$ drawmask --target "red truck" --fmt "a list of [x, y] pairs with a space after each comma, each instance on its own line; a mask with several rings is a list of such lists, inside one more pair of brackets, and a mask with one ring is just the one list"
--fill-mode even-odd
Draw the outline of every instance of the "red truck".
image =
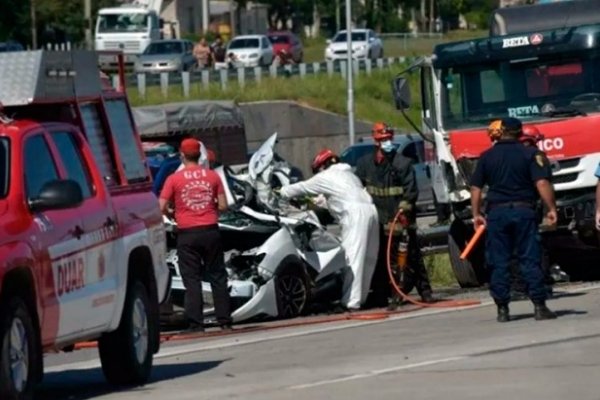
[[126, 95], [123, 90], [109, 90], [99, 76], [97, 53], [85, 51], [62, 52], [25, 51], [0, 54], [0, 229], [0, 400], [31, 399], [34, 385], [43, 377], [43, 354], [50, 351], [70, 350], [79, 341], [97, 339], [103, 372], [109, 382], [117, 384], [137, 384], [145, 382], [149, 377], [153, 356], [159, 349], [159, 304], [167, 297], [170, 283], [166, 259], [165, 233], [157, 199], [151, 192], [151, 180]]
[[[425, 150], [438, 203], [451, 205], [455, 219], [449, 229], [448, 244], [450, 259], [458, 283], [464, 287], [477, 287], [489, 280], [489, 271], [485, 262], [485, 241], [480, 241], [466, 261], [459, 257], [473, 233], [469, 186], [470, 179], [481, 153], [492, 146], [486, 129], [490, 121], [504, 117], [519, 117], [525, 126], [535, 126], [544, 136], [537, 146], [549, 156], [553, 171], [552, 180], [556, 194], [559, 221], [555, 229], [540, 232], [548, 256], [545, 262], [569, 267], [572, 272], [585, 275], [584, 266], [598, 259], [600, 239], [594, 223], [596, 179], [594, 173], [600, 161], [600, 82], [597, 78], [600, 67], [600, 14], [589, 10], [600, 10], [600, 0], [578, 0], [497, 9], [492, 13], [489, 37], [436, 45], [432, 55], [419, 60], [407, 70], [420, 72], [422, 136], [426, 142]], [[392, 82], [395, 104], [404, 114], [411, 100], [407, 77], [399, 76]]]

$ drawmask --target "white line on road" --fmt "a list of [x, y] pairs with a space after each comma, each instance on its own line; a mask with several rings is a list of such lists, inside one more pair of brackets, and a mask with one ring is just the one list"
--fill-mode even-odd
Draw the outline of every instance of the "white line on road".
[[326, 380], [300, 385], [292, 386], [289, 388], [294, 390], [311, 388], [321, 386], [343, 382], [360, 379], [368, 378], [380, 375], [416, 368], [429, 366], [466, 359], [469, 356], [455, 356], [457, 357], [452, 357], [404, 365], [383, 369], [375, 370], [365, 373], [352, 375], [345, 377]]

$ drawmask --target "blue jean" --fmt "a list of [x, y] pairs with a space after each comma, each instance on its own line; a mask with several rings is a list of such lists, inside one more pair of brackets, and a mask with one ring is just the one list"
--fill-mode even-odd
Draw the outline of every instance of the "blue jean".
[[541, 248], [535, 210], [524, 207], [498, 207], [493, 209], [488, 213], [487, 220], [486, 253], [486, 262], [491, 271], [490, 286], [490, 293], [497, 304], [508, 304], [511, 298], [510, 293], [511, 277], [510, 264], [513, 253], [517, 255], [522, 276], [527, 286], [530, 299], [535, 303], [541, 303], [545, 301], [547, 296], [544, 284], [544, 277], [541, 265]]

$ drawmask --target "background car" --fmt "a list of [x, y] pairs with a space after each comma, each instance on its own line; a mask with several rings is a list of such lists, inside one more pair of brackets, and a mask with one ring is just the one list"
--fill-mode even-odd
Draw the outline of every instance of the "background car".
[[[367, 59], [365, 58], [375, 59], [383, 57], [383, 44], [381, 40], [373, 30], [365, 29], [355, 29], [351, 31], [351, 37], [352, 57], [356, 59]], [[325, 56], [326, 60], [335, 60], [346, 59], [347, 55], [347, 32], [343, 30], [337, 33], [333, 39], [327, 41], [328, 45], [325, 51]]]
[[6, 42], [0, 42], [0, 52], [2, 52], [23, 51], [24, 47], [19, 43], [14, 41], [8, 41]]
[[[411, 159], [415, 162], [414, 166], [419, 194], [417, 205], [420, 214], [429, 213], [435, 210], [433, 198], [433, 189], [430, 175], [429, 168], [425, 162], [424, 149], [424, 143], [423, 139], [415, 135], [395, 135], [393, 142], [397, 146], [398, 152]], [[341, 161], [355, 167], [360, 159], [365, 156], [374, 152], [376, 148], [372, 138], [369, 137], [365, 138], [360, 138], [358, 142], [344, 150], [340, 155]]]
[[235, 65], [245, 67], [268, 66], [272, 64], [274, 57], [274, 52], [273, 47], [266, 35], [244, 35], [242, 36], [238, 36], [231, 40], [227, 47], [226, 56], [229, 61]]
[[150, 43], [136, 61], [134, 69], [136, 73], [152, 73], [189, 71], [194, 69], [197, 62], [193, 54], [193, 43], [188, 40], [158, 40]]
[[301, 63], [303, 59], [303, 46], [301, 42], [296, 35], [290, 32], [269, 32], [267, 36], [273, 47], [274, 54], [279, 54], [277, 53], [283, 50], [292, 55], [293, 61], [297, 63]]

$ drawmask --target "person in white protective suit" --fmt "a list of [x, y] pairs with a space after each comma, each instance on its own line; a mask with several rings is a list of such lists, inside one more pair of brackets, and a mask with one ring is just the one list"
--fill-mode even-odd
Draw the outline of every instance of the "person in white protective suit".
[[371, 197], [364, 188], [361, 182], [353, 173], [350, 166], [344, 163], [339, 163], [338, 155], [327, 149], [318, 153], [312, 164], [313, 177], [305, 181], [282, 187], [280, 193], [283, 198], [293, 198], [307, 195], [316, 196], [323, 195], [326, 200], [327, 207], [341, 227], [341, 243], [344, 250], [347, 263], [353, 273], [346, 274], [344, 282], [342, 305], [351, 311], [358, 310], [366, 300], [377, 259], [379, 242], [378, 215]]

